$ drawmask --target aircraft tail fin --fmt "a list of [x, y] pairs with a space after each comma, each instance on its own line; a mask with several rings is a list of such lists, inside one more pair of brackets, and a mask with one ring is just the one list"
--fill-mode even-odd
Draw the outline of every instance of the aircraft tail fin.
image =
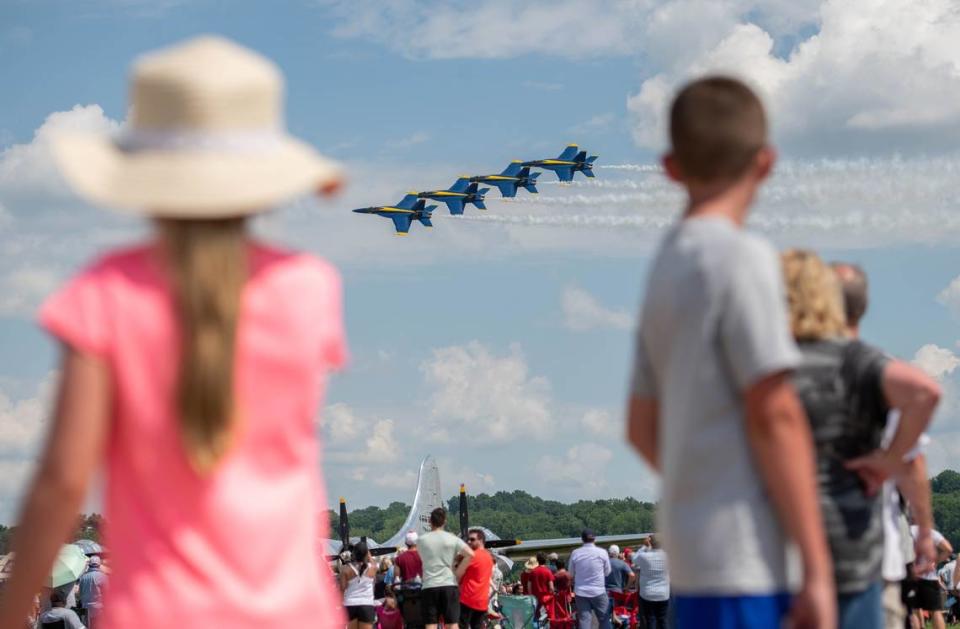
[[422, 535], [429, 531], [429, 517], [434, 508], [445, 506], [441, 493], [439, 471], [437, 464], [431, 456], [426, 456], [421, 463], [416, 491], [412, 506], [406, 520], [397, 533], [389, 540], [382, 545], [387, 546], [402, 546], [407, 533], [412, 531]]
[[469, 178], [465, 177], [459, 177], [455, 182], [448, 190], [452, 192], [462, 192], [466, 191], [469, 185]]
[[579, 149], [577, 144], [570, 144], [561, 152], [557, 159], [567, 161], [571, 160], [576, 155]]
[[527, 191], [533, 194], [538, 194], [538, 190], [536, 187], [536, 182], [535, 178], [529, 178], [523, 186]]
[[518, 161], [513, 161], [502, 171], [501, 175], [514, 177], [521, 171], [522, 166], [522, 162]]
[[497, 187], [501, 194], [501, 196], [507, 198], [516, 196], [517, 186], [515, 181], [496, 181], [492, 184]]
[[580, 162], [585, 162], [587, 158], [587, 152], [585, 151], [579, 151], [581, 152], [577, 153], [573, 160], [574, 161], [579, 163]]

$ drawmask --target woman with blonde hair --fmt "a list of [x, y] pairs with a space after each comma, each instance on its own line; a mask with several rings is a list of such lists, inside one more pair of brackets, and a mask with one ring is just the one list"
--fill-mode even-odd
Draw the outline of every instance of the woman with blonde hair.
[[18, 627], [70, 529], [94, 473], [103, 461], [105, 470], [106, 543], [111, 551], [112, 577], [98, 629], [291, 627], [309, 619], [312, 627], [343, 627], [344, 621], [331, 575], [321, 567], [326, 503], [314, 433], [314, 418], [327, 373], [345, 363], [340, 279], [335, 269], [319, 259], [260, 244], [247, 234], [247, 217], [299, 194], [337, 187], [341, 175], [334, 165], [282, 131], [282, 73], [267, 58], [223, 39], [205, 36], [143, 57], [133, 67], [130, 120], [119, 137], [65, 136], [56, 141], [56, 155], [67, 180], [84, 197], [99, 204], [138, 209], [155, 223], [155, 238], [144, 244], [108, 253], [68, 283], [42, 307], [40, 322], [63, 346], [61, 382], [50, 435], [22, 511], [14, 546], [18, 561], [0, 603], [0, 627]]
[[[881, 600], [883, 539], [882, 504], [878, 491], [883, 476], [899, 471], [904, 457], [928, 425], [939, 398], [939, 386], [918, 369], [886, 355], [861, 341], [847, 337], [841, 287], [833, 271], [813, 252], [792, 249], [782, 255], [791, 326], [803, 358], [794, 375], [794, 383], [811, 425], [816, 448], [819, 493], [825, 528], [832, 554], [838, 601], [839, 628], [881, 629], [884, 623]], [[881, 441], [890, 411], [898, 409], [901, 419], [889, 448], [881, 449]]]

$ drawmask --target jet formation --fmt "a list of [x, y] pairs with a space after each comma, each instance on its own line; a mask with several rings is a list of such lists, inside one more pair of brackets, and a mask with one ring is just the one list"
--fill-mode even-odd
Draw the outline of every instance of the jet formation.
[[486, 210], [484, 199], [490, 188], [479, 188], [479, 184], [487, 184], [497, 188], [502, 198], [514, 198], [521, 187], [531, 194], [538, 194], [536, 184], [541, 172], [531, 172], [532, 168], [553, 171], [560, 182], [571, 182], [578, 171], [588, 178], [594, 177], [592, 166], [598, 155], [589, 156], [575, 144], [570, 144], [557, 157], [526, 161], [514, 160], [499, 174], [460, 176], [451, 187], [445, 190], [411, 191], [397, 204], [353, 209], [357, 213], [378, 215], [393, 220], [396, 236], [406, 236], [413, 222], [418, 222], [427, 228], [432, 228], [431, 216], [437, 205], [426, 205], [426, 200], [438, 201], [446, 205], [451, 215], [463, 215], [467, 204], [481, 210]]

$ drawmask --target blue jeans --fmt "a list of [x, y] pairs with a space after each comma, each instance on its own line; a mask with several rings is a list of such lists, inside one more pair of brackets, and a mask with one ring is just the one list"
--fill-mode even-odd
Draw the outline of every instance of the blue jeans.
[[593, 597], [575, 596], [575, 601], [577, 622], [579, 629], [592, 629], [592, 616], [595, 614], [599, 623], [599, 629], [611, 629], [611, 617], [612, 607], [608, 595], [606, 593]]
[[780, 627], [783, 619], [789, 610], [790, 596], [786, 593], [779, 594], [742, 596], [711, 596], [677, 595], [671, 599], [671, 606], [675, 614], [675, 628], [680, 629], [768, 629]]
[[884, 629], [884, 619], [882, 601], [882, 583], [874, 583], [864, 591], [852, 594], [838, 594], [838, 629]]

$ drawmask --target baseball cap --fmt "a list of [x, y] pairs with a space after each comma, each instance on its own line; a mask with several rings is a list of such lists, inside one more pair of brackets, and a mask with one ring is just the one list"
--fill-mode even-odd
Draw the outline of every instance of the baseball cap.
[[616, 556], [619, 554], [620, 550], [618, 545], [614, 544], [608, 548], [608, 552], [610, 556]]
[[411, 531], [406, 534], [405, 539], [405, 544], [408, 546], [413, 546], [417, 544], [418, 539], [418, 535], [415, 531]]
[[581, 537], [582, 541], [587, 542], [594, 541], [596, 537], [595, 533], [594, 533], [593, 529], [587, 528], [582, 531]]

